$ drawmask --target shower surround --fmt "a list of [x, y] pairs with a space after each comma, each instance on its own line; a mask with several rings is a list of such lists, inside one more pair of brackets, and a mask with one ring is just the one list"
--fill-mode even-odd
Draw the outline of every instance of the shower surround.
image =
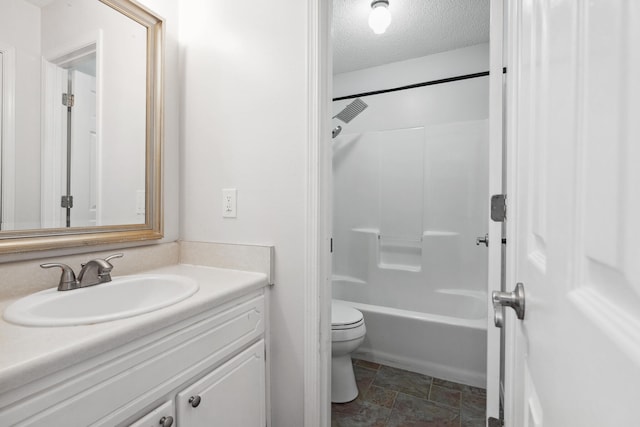
[[[488, 77], [477, 78], [363, 97], [369, 108], [349, 124], [333, 142], [334, 216], [333, 298], [347, 301], [364, 313], [368, 333], [357, 354], [361, 358], [475, 386], [484, 386], [486, 358], [486, 302], [487, 254], [484, 246], [476, 247], [475, 238], [486, 233], [488, 203]], [[436, 79], [488, 70], [488, 52], [485, 44], [473, 47], [335, 76], [336, 96], [415, 83], [416, 76], [436, 72]], [[334, 111], [339, 112], [350, 100], [334, 101]], [[385, 81], [385, 76], [393, 76], [394, 81]]]

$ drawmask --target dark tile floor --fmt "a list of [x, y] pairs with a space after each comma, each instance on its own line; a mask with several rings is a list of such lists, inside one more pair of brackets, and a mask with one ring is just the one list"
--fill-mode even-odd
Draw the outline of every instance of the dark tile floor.
[[360, 393], [355, 401], [343, 404], [332, 404], [332, 427], [480, 427], [485, 426], [485, 390], [424, 375], [361, 360], [354, 360], [354, 369]]

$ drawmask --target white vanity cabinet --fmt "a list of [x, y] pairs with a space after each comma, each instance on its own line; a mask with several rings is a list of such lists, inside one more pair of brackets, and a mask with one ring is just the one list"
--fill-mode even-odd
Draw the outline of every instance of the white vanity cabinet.
[[177, 422], [180, 427], [201, 427], [211, 425], [223, 427], [266, 427], [266, 421], [264, 340], [261, 340], [193, 384], [178, 392], [175, 402], [169, 400], [129, 426], [132, 427], [175, 427]]
[[222, 426], [255, 427], [262, 427], [266, 426], [265, 411], [265, 385], [264, 342], [260, 341], [202, 379], [178, 393], [176, 401], [177, 417], [181, 427], [198, 427], [210, 425]]
[[[149, 334], [143, 334], [126, 344], [17, 388], [0, 394], [0, 426], [51, 426], [55, 427], [116, 426], [156, 427], [160, 426], [201, 427], [211, 425], [223, 427], [237, 427], [265, 426], [265, 301], [264, 288], [251, 293], [169, 325]], [[188, 399], [193, 396], [200, 396], [200, 404], [194, 406]]]
[[173, 401], [169, 401], [164, 403], [137, 421], [130, 425], [130, 427], [172, 427], [176, 426], [175, 417], [175, 407]]

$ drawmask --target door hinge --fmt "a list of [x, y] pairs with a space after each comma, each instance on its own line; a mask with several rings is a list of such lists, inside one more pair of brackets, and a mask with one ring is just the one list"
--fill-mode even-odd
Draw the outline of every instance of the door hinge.
[[62, 93], [62, 105], [68, 107], [73, 107], [74, 105], [75, 98], [73, 94]]
[[64, 208], [73, 208], [73, 196], [69, 195], [64, 195], [62, 196], [61, 197], [61, 207]]
[[330, 253], [333, 253], [333, 238], [330, 238]]
[[506, 195], [501, 194], [497, 195], [493, 195], [491, 198], [491, 219], [495, 222], [504, 222], [506, 218]]

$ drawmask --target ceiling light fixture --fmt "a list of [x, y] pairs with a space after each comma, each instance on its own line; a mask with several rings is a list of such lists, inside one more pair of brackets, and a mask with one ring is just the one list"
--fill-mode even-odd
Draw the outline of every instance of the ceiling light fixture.
[[368, 22], [370, 27], [374, 32], [376, 34], [381, 34], [385, 32], [391, 22], [391, 16], [390, 12], [388, 8], [389, 4], [389, 0], [373, 0], [371, 4], [372, 9], [369, 16]]

